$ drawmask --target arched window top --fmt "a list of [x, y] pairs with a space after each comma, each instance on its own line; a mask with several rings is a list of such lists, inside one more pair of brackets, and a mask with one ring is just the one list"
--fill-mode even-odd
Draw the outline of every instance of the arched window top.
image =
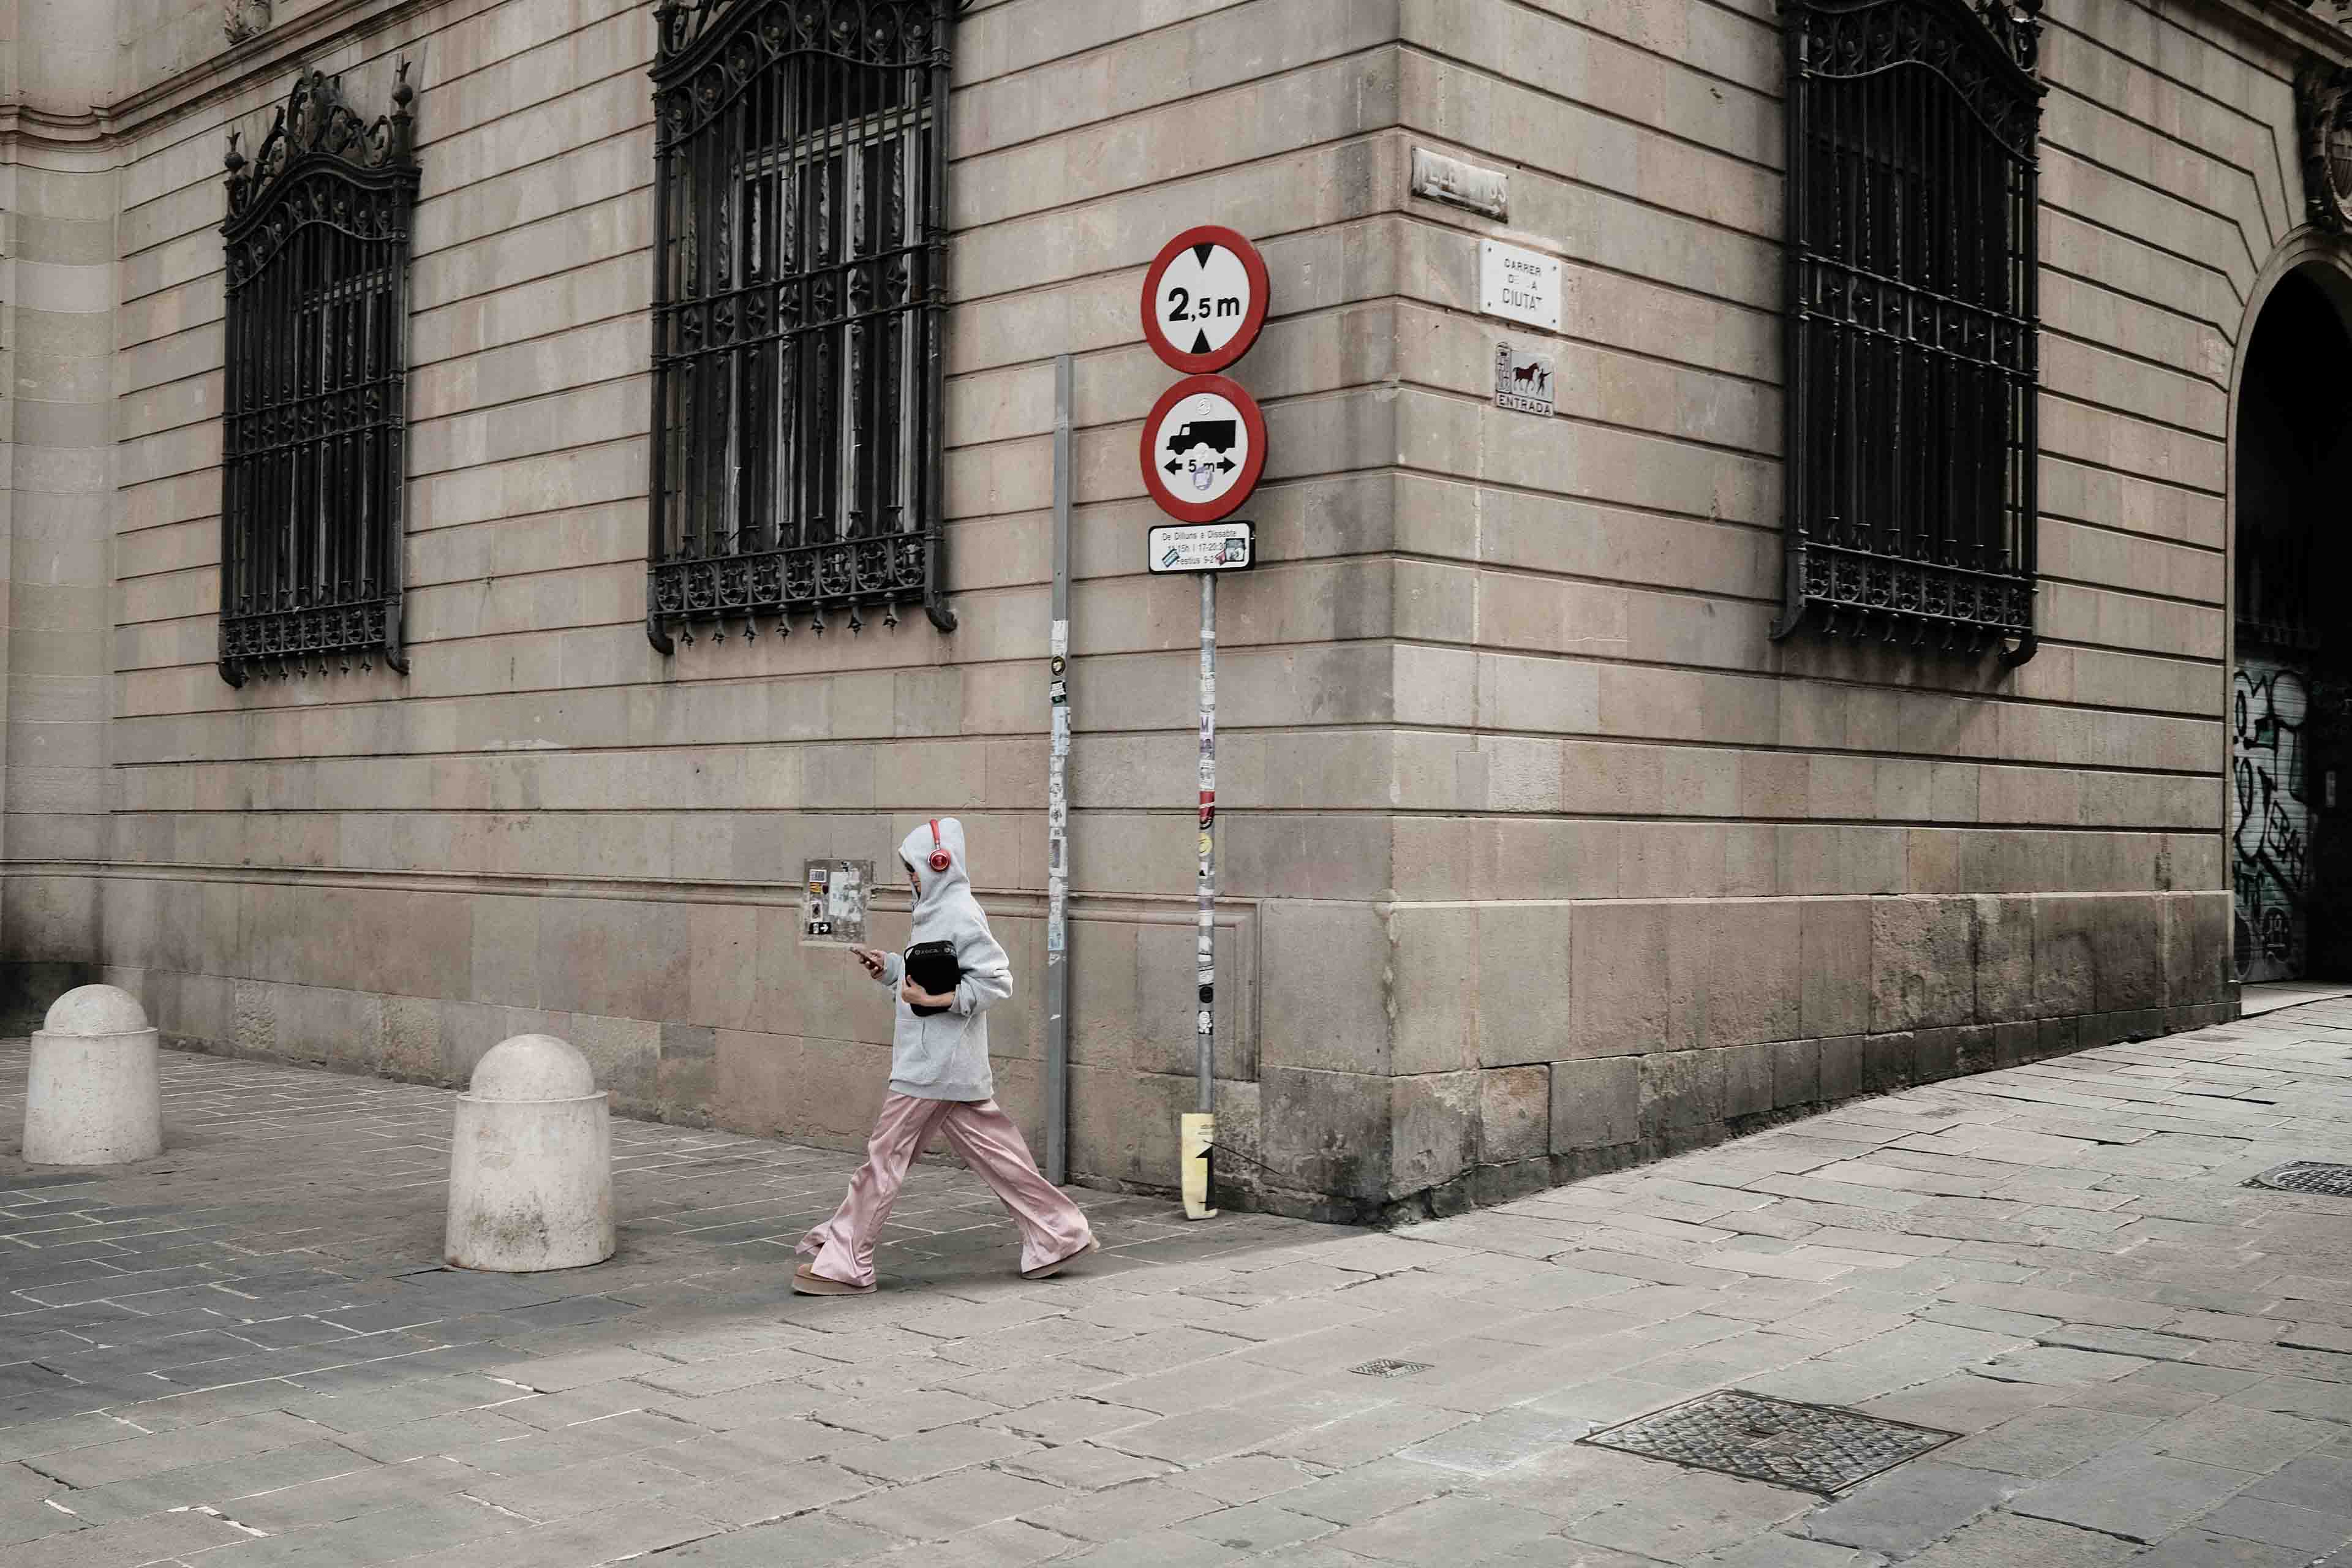
[[397, 64], [392, 111], [369, 122], [342, 96], [340, 78], [308, 69], [300, 72], [250, 163], [242, 156], [239, 132], [230, 132], [230, 149], [225, 159], [231, 229], [259, 221], [310, 173], [321, 173], [366, 188], [415, 183], [419, 168], [413, 147], [413, 89], [407, 81], [408, 62]]
[[1787, 573], [1781, 637], [1807, 624], [1826, 635], [1974, 653], [2000, 645], [2011, 664], [2032, 655], [2037, 503], [2038, 286], [2039, 0], [1783, 0], [1789, 89], [1786, 180], [1789, 307], [1785, 489]]
[[282, 675], [383, 662], [403, 671], [402, 601], [406, 310], [412, 213], [419, 181], [406, 63], [401, 62], [391, 112], [369, 121], [344, 101], [339, 79], [304, 70], [249, 162], [233, 132], [226, 155], [225, 389], [219, 668], [226, 680], [241, 687], [251, 673]]
[[2312, 223], [2337, 233], [2352, 232], [2352, 70], [2328, 62], [2312, 61], [2302, 69], [2295, 83], [2305, 180], [2306, 210]]
[[900, 607], [919, 603], [942, 630], [954, 626], [941, 591], [948, 45], [958, 0], [667, 0], [656, 9], [656, 254], [647, 634], [658, 649], [735, 632], [864, 626], [868, 610], [895, 626]]
[[657, 86], [670, 85], [693, 73], [711, 71], [690, 83], [697, 103], [714, 112], [768, 61], [788, 54], [821, 54], [848, 64], [891, 68], [946, 64], [944, 38], [937, 25], [942, 12], [961, 9], [968, 0], [666, 0], [656, 7], [657, 51], [653, 75]]
[[1802, 74], [1822, 79], [1853, 79], [1908, 68], [1933, 73], [1979, 118], [1986, 132], [2016, 155], [2033, 161], [2042, 87], [2037, 77], [2041, 0], [1789, 0], [1784, 9], [1802, 52]]

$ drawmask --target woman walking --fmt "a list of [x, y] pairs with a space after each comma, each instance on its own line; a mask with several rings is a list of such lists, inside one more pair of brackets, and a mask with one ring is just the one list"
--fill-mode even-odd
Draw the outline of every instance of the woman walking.
[[852, 952], [874, 979], [897, 990], [890, 1088], [867, 1144], [867, 1156], [834, 1217], [808, 1232], [796, 1249], [810, 1258], [793, 1275], [794, 1291], [814, 1295], [863, 1294], [876, 1289], [873, 1247], [909, 1166], [936, 1131], [994, 1192], [1022, 1232], [1022, 1277], [1043, 1279], [1098, 1246], [1080, 1208], [1039, 1173], [1018, 1128], [994, 1102], [984, 1009], [1012, 995], [1010, 963], [971, 890], [961, 825], [953, 817], [934, 819], [909, 834], [899, 848], [914, 896], [911, 944], [903, 955], [858, 947]]

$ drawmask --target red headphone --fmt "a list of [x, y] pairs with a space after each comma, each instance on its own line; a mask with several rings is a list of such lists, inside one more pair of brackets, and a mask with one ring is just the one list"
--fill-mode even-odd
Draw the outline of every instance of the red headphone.
[[930, 819], [929, 826], [934, 846], [928, 860], [929, 868], [935, 873], [946, 873], [950, 868], [952, 863], [950, 855], [944, 847], [940, 836], [939, 819]]

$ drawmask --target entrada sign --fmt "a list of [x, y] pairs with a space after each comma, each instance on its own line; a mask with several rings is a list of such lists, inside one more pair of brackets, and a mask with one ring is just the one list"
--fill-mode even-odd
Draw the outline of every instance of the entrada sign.
[[1496, 346], [1495, 399], [1497, 406], [1520, 412], [1549, 416], [1555, 413], [1554, 363], [1550, 356], [1523, 352], [1507, 342]]

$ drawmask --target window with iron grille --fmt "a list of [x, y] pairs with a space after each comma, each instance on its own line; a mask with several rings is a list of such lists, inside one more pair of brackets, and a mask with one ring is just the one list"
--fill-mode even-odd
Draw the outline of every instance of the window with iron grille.
[[249, 163], [233, 132], [226, 158], [226, 318], [219, 669], [227, 681], [383, 663], [402, 671], [403, 500], [406, 325], [411, 216], [418, 184], [405, 61], [401, 64], [390, 113], [369, 123], [345, 103], [338, 79], [303, 71]]
[[920, 604], [941, 631], [956, 624], [943, 599], [941, 545], [945, 130], [950, 32], [959, 0], [667, 0], [656, 8], [656, 208], [647, 634], [657, 648], [772, 627], [896, 625], [901, 607]]
[[2009, 665], [2032, 656], [2036, 515], [2038, 0], [1783, 0], [1788, 84], [1787, 206], [1789, 273], [1785, 608], [1778, 636], [1809, 624], [1823, 634], [1975, 652], [1998, 645]]

